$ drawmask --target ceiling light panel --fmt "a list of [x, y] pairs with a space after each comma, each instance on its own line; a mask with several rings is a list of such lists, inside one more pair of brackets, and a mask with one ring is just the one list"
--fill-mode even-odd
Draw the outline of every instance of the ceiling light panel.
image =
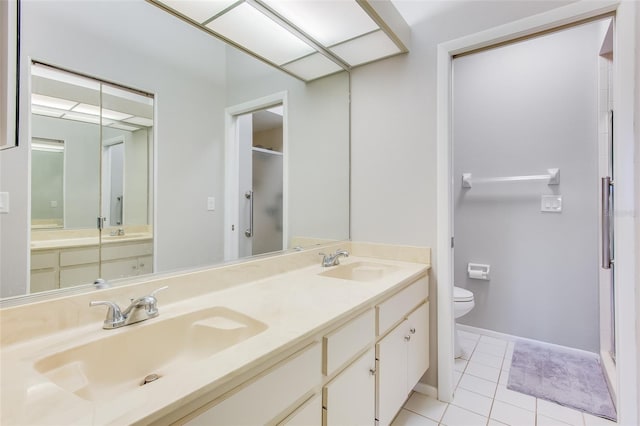
[[399, 47], [382, 31], [380, 30], [363, 36], [335, 46], [331, 47], [330, 50], [352, 66], [356, 66], [397, 54], [402, 52]]
[[206, 26], [215, 32], [262, 57], [278, 65], [289, 62], [314, 52], [313, 48], [289, 31], [247, 3], [243, 3], [209, 23]]
[[325, 46], [330, 46], [362, 35], [380, 28], [355, 1], [335, 0], [309, 0], [305, 1], [295, 0], [263, 0], [265, 4], [313, 39]]
[[340, 66], [320, 53], [316, 53], [289, 63], [282, 66], [282, 68], [301, 78], [306, 81], [310, 81], [324, 76], [344, 70]]
[[162, 0], [161, 3], [162, 3], [195, 21], [201, 24], [218, 14], [238, 1], [236, 0]]

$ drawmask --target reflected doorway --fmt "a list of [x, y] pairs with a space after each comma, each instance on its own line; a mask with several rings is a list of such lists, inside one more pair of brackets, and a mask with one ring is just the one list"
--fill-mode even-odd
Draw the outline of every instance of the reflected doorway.
[[283, 106], [280, 105], [238, 116], [238, 137], [240, 153], [239, 170], [240, 192], [239, 197], [239, 226], [244, 232], [239, 233], [239, 256], [244, 257], [283, 250], [283, 149]]
[[286, 100], [283, 93], [227, 109], [227, 145], [226, 196], [227, 204], [225, 212], [225, 259], [230, 260], [282, 250], [287, 247], [286, 216], [287, 195], [286, 190]]

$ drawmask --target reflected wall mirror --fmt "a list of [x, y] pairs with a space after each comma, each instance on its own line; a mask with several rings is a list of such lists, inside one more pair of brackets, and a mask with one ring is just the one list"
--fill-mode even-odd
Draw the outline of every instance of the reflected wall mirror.
[[[227, 109], [285, 92], [288, 107], [282, 132], [288, 145], [282, 158], [282, 205], [268, 201], [264, 211], [282, 210], [282, 244], [258, 248], [261, 253], [349, 238], [349, 73], [341, 72], [307, 83], [270, 66], [143, 0], [122, 1], [62, 1], [50, 2], [21, 2], [21, 80], [32, 84], [20, 86], [20, 147], [0, 152], [1, 179], [0, 189], [11, 195], [11, 212], [0, 216], [0, 294], [4, 299], [22, 296], [39, 290], [36, 282], [50, 283], [49, 278], [33, 279], [34, 268], [45, 274], [51, 258], [31, 256], [38, 246], [58, 251], [57, 293], [67, 284], [83, 291], [94, 290], [90, 283], [99, 276], [110, 277], [113, 284], [123, 275], [110, 249], [121, 236], [141, 239], [126, 244], [148, 244], [140, 251], [126, 252], [130, 270], [159, 273], [207, 266], [233, 259], [225, 256], [228, 199], [225, 119]], [[74, 90], [84, 96], [58, 118], [38, 96], [66, 99], [57, 91], [64, 82], [47, 82], [58, 88], [38, 93], [46, 78], [38, 74], [37, 66], [98, 82], [99, 88], [91, 94], [86, 87]], [[62, 198], [32, 190], [34, 164], [40, 171], [37, 140], [62, 141]], [[77, 256], [62, 256], [62, 247], [45, 246], [62, 233], [77, 235], [86, 232], [99, 242], [87, 263], [77, 263]], [[78, 147], [70, 136], [44, 130], [55, 123], [91, 129], [91, 141]], [[150, 102], [136, 105], [134, 110], [121, 109], [124, 95], [115, 95], [109, 90], [125, 92]], [[64, 114], [84, 118], [99, 117], [97, 123], [65, 119]], [[82, 149], [85, 160], [78, 166], [74, 165], [75, 149]], [[35, 212], [33, 196], [49, 216]], [[95, 190], [71, 188], [91, 181]], [[140, 149], [129, 151], [127, 145], [130, 140]], [[254, 254], [254, 250], [238, 253], [238, 258]], [[98, 217], [104, 218], [101, 233], [96, 222]], [[254, 145], [252, 152], [264, 149]], [[96, 106], [103, 112], [96, 116]]]
[[110, 84], [38, 63], [31, 65], [31, 226], [29, 294], [91, 283], [99, 277], [109, 281], [153, 272], [153, 239], [151, 194], [153, 190], [152, 158], [153, 148], [153, 96]]

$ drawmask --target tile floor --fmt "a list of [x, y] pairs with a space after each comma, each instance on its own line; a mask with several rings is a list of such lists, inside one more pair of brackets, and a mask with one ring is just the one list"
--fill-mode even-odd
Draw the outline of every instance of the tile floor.
[[509, 390], [506, 388], [514, 346], [513, 342], [467, 332], [460, 331], [461, 345], [464, 352], [463, 357], [455, 361], [454, 381], [456, 386], [454, 400], [450, 403], [445, 403], [415, 392], [410, 397], [391, 426], [432, 426], [436, 425], [455, 426], [474, 426], [478, 425], [495, 426], [567, 426], [614, 426], [616, 423], [521, 393]]

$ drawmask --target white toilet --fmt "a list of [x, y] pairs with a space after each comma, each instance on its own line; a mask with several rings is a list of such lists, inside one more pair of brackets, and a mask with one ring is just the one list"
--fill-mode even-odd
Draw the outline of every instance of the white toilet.
[[[474, 295], [471, 291], [458, 287], [454, 286], [453, 292], [454, 302], [454, 318], [456, 319], [470, 312], [475, 305], [474, 300]], [[460, 358], [463, 354], [462, 349], [460, 345], [457, 327], [457, 324], [454, 323], [455, 330], [454, 347], [455, 358]]]

